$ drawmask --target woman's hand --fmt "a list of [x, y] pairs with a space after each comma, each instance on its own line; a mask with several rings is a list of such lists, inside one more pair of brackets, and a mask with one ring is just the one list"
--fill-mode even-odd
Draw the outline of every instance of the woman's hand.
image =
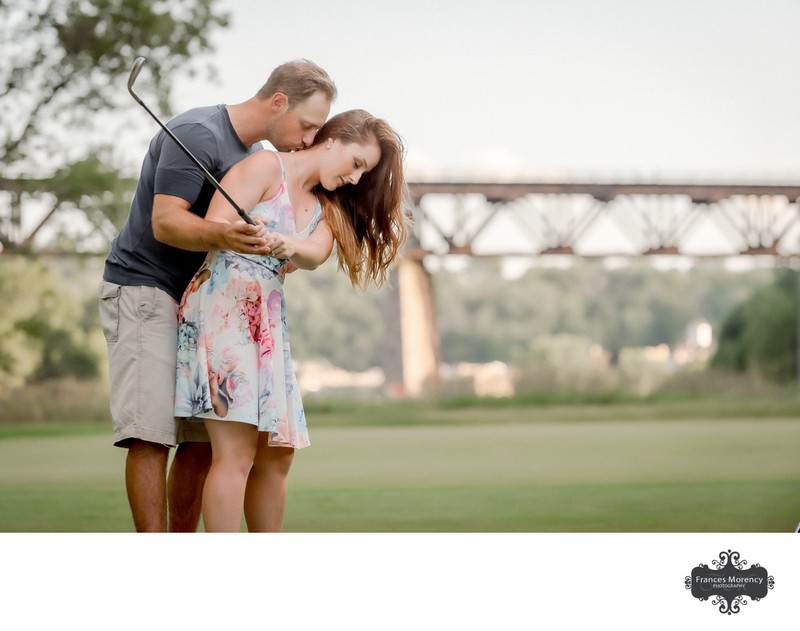
[[265, 237], [267, 254], [282, 260], [289, 260], [295, 269], [313, 270], [326, 261], [332, 250], [333, 244], [333, 237], [324, 219], [317, 224], [315, 229], [307, 239], [301, 239], [278, 232], [269, 232]]
[[276, 258], [283, 259], [288, 259], [296, 254], [298, 240], [287, 235], [277, 232], [270, 232], [266, 235], [265, 251], [270, 255]]

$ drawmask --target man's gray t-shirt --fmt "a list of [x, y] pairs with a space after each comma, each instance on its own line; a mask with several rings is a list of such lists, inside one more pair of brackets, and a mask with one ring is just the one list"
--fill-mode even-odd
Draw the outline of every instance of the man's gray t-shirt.
[[[106, 261], [103, 277], [106, 281], [121, 285], [141, 285], [158, 287], [179, 301], [186, 286], [207, 255], [202, 252], [190, 252], [158, 242], [154, 237], [152, 225], [152, 211], [154, 194], [165, 194], [179, 197], [191, 203], [190, 211], [203, 218], [215, 189], [205, 178], [202, 172], [162, 129], [152, 140], [144, 160], [128, 218], [119, 234], [112, 243], [111, 251]], [[243, 145], [234, 130], [225, 105], [218, 105], [189, 110], [169, 122], [167, 126], [219, 182], [232, 166], [248, 155], [262, 148], [260, 142], [248, 148]]]

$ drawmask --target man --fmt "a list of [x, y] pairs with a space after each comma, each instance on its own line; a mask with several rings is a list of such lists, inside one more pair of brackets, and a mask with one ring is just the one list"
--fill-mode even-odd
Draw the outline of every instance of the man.
[[[262, 227], [241, 222], [231, 225], [204, 220], [214, 189], [191, 159], [162, 130], [153, 138], [143, 164], [128, 219], [112, 244], [99, 290], [101, 320], [109, 351], [110, 399], [116, 446], [128, 449], [125, 470], [126, 488], [136, 531], [195, 531], [199, 520], [203, 482], [210, 463], [210, 445], [201, 424], [178, 425], [174, 417], [174, 392], [177, 356], [177, 307], [184, 289], [210, 249], [224, 249], [253, 254], [266, 254]], [[255, 96], [238, 105], [220, 105], [189, 110], [167, 123], [171, 130], [219, 182], [236, 162], [261, 148], [259, 143], [265, 139], [281, 152], [310, 146], [318, 129], [323, 125], [338, 91], [327, 73], [311, 61], [301, 60], [279, 65]], [[169, 476], [167, 493], [167, 465], [170, 448], [179, 444]]]

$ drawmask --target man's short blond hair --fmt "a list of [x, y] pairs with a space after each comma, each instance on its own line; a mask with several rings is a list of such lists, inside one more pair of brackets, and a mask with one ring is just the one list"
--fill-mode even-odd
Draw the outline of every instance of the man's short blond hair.
[[323, 92], [331, 103], [337, 98], [337, 89], [334, 83], [326, 71], [313, 62], [305, 59], [300, 59], [284, 63], [274, 69], [267, 81], [257, 93], [257, 97], [264, 100], [271, 98], [277, 92], [283, 93], [288, 97], [290, 109], [304, 101], [318, 91]]

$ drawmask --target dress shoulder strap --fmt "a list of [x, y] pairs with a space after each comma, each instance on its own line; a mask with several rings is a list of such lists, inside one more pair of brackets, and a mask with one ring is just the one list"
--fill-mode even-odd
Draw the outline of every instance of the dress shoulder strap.
[[309, 226], [310, 229], [308, 229], [309, 235], [316, 228], [317, 224], [321, 221], [322, 217], [322, 207], [318, 198], [315, 205], [315, 211]]
[[279, 153], [277, 152], [273, 152], [279, 163], [281, 171], [281, 184], [285, 183], [286, 175], [286, 173], [283, 161]]

